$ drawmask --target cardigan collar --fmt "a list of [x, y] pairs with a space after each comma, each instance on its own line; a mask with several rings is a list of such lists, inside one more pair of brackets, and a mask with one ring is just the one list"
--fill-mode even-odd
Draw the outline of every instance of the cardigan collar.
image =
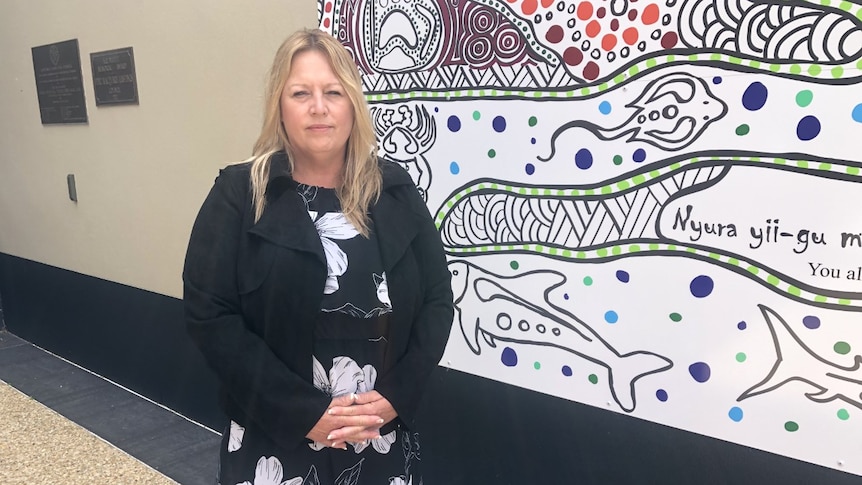
[[[279, 246], [314, 253], [325, 262], [325, 257], [319, 235], [296, 188], [298, 184], [290, 175], [287, 157], [284, 152], [276, 152], [272, 158], [266, 193], [267, 206], [259, 221], [250, 228], [249, 232]], [[382, 261], [386, 270], [391, 269], [400, 258], [419, 231], [422, 218], [408, 203], [395, 195], [397, 187], [414, 183], [406, 172], [390, 162], [380, 161], [380, 166], [383, 179], [383, 186], [379, 199], [369, 210], [380, 249]]]

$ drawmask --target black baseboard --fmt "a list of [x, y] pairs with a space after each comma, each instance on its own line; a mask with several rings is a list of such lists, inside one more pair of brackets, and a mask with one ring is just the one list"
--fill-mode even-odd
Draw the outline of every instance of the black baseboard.
[[[815, 465], [526, 390], [440, 367], [432, 377], [420, 415], [425, 483], [432, 484], [643, 484], [681, 485], [724, 484], [815, 484], [848, 485], [862, 483], [862, 478]], [[216, 405], [216, 381], [185, 333], [180, 300], [0, 253], [0, 287], [8, 331], [217, 430], [225, 421]]]
[[199, 353], [185, 333], [181, 300], [28, 260], [0, 253], [0, 293], [3, 299], [6, 326], [10, 332], [47, 350], [109, 379], [214, 429], [221, 430], [226, 420], [216, 405], [216, 382]]

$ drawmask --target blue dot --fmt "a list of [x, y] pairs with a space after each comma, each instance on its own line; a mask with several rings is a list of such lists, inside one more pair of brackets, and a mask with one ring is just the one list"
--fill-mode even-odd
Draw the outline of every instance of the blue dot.
[[613, 324], [617, 322], [619, 317], [617, 313], [616, 312], [611, 310], [612, 311], [607, 311], [604, 316], [605, 319], [608, 323]]
[[662, 402], [666, 402], [668, 399], [668, 393], [663, 389], [658, 389], [656, 392], [656, 396], [658, 400]]
[[797, 126], [797, 137], [803, 141], [808, 141], [813, 139], [818, 136], [821, 130], [821, 126], [820, 122], [816, 117], [809, 115], [800, 120]]
[[851, 115], [853, 120], [857, 122], [862, 123], [862, 103], [860, 103], [855, 106], [852, 111]]
[[577, 167], [584, 170], [588, 169], [592, 166], [593, 162], [593, 157], [591, 152], [587, 148], [582, 148], [576, 153], [575, 158], [575, 162]]
[[460, 168], [457, 162], [453, 161], [450, 164], [449, 169], [452, 174], [457, 174], [460, 172]]
[[492, 124], [493, 128], [496, 132], [501, 133], [506, 130], [506, 121], [504, 117], [500, 116], [497, 116], [493, 119]]
[[609, 114], [612, 110], [611, 104], [607, 101], [602, 101], [599, 106], [599, 112], [606, 115]]
[[721, 84], [723, 80], [722, 81], [722, 77], [718, 76], [714, 76], [716, 77], [713, 77], [712, 82], [717, 85], [717, 84]]
[[458, 132], [461, 128], [461, 122], [459, 118], [455, 115], [451, 115], [447, 121], [447, 125], [450, 131], [454, 132]]
[[731, 420], [735, 422], [740, 422], [743, 418], [743, 412], [741, 408], [734, 406], [729, 410], [728, 415]]
[[532, 144], [536, 144], [537, 141], [535, 137], [533, 137], [532, 139], [531, 137], [530, 143]]
[[742, 101], [743, 106], [750, 111], [756, 111], [760, 109], [764, 106], [768, 96], [768, 90], [761, 82], [753, 82], [745, 91], [743, 94]]
[[693, 296], [697, 298], [703, 298], [710, 295], [714, 288], [714, 283], [711, 277], [704, 275], [700, 275], [693, 279], [690, 284], [690, 290]]
[[638, 148], [640, 149], [635, 150], [632, 156], [633, 160], [637, 163], [639, 163], [643, 162], [646, 158], [646, 153], [644, 149]]
[[806, 328], [811, 329], [816, 329], [820, 327], [821, 322], [819, 318], [815, 316], [805, 316], [803, 319], [803, 323]]
[[747, 328], [747, 324], [745, 321], [741, 321], [737, 324], [737, 328], [740, 330], [744, 330]]
[[564, 365], [561, 370], [563, 375], [569, 377], [573, 375], [573, 371], [572, 370], [568, 365]]
[[535, 171], [535, 166], [531, 163], [527, 163], [525, 167], [525, 172], [529, 175], [533, 175]]
[[697, 362], [689, 365], [689, 372], [692, 377], [698, 382], [703, 383], [709, 380], [711, 374], [711, 370], [709, 365], [703, 362]]
[[435, 107], [434, 110], [435, 112], [439, 112], [439, 107]]
[[569, 297], [568, 293], [565, 293], [563, 296], [563, 297], [565, 300], [569, 300], [570, 297]]
[[503, 364], [509, 367], [513, 367], [517, 365], [518, 361], [517, 352], [516, 354], [515, 350], [509, 347], [505, 347], [502, 352], [501, 359]]
[[628, 283], [630, 279], [630, 276], [628, 272], [622, 270], [618, 270], [617, 272], [616, 270], [616, 277], [619, 281], [624, 283]]

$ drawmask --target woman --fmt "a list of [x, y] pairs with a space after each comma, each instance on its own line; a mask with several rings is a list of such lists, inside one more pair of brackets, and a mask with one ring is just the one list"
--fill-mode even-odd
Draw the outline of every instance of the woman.
[[220, 483], [421, 484], [418, 435], [412, 428], [423, 387], [442, 355], [454, 314], [450, 278], [438, 233], [424, 203], [407, 173], [395, 164], [378, 161], [373, 128], [355, 65], [346, 49], [322, 30], [305, 30], [288, 37], [277, 52], [268, 81], [264, 124], [250, 161], [222, 169], [200, 211], [192, 231], [184, 269], [184, 303], [188, 331], [221, 382], [220, 402], [231, 421], [224, 434], [220, 456]]

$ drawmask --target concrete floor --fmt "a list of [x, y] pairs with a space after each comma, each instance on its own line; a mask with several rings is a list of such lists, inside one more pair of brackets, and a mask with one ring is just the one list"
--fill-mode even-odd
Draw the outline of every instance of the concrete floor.
[[219, 434], [51, 354], [5, 331], [0, 331], [0, 484], [84, 483], [213, 485], [216, 475]]

